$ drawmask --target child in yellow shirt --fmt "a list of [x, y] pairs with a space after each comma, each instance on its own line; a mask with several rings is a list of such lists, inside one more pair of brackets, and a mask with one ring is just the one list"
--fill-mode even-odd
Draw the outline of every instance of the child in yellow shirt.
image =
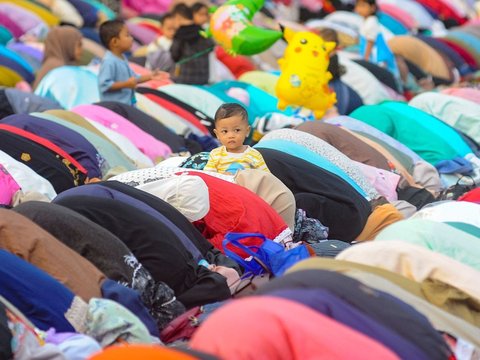
[[262, 155], [256, 150], [247, 145], [244, 145], [244, 141], [249, 134], [250, 130], [247, 111], [241, 105], [233, 103], [225, 103], [215, 112], [215, 126], [214, 133], [222, 145], [210, 152], [209, 159], [204, 169], [206, 171], [215, 171], [219, 173], [235, 175], [239, 170], [250, 169], [257, 169], [269, 172]]

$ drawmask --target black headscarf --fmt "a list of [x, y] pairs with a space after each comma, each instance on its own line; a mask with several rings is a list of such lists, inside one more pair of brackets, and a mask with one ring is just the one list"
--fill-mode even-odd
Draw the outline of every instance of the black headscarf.
[[99, 198], [90, 196], [70, 196], [54, 201], [58, 204], [65, 206], [81, 214], [116, 235], [132, 252], [136, 257], [150, 272], [155, 281], [162, 281], [168, 284], [175, 292], [178, 298], [187, 308], [194, 306], [222, 300], [230, 297], [230, 292], [225, 278], [196, 263], [191, 255], [172, 231], [160, 221], [130, 205], [110, 199]]
[[0, 302], [0, 359], [12, 359], [13, 357], [12, 349], [11, 345], [12, 341], [12, 334], [9, 328], [8, 324], [8, 320], [6, 312], [6, 308], [2, 302]]
[[224, 255], [218, 250], [214, 248], [212, 244], [206, 240], [202, 234], [198, 231], [196, 227], [192, 225], [186, 217], [175, 208], [163, 200], [151, 194], [128, 185], [117, 181], [104, 181], [96, 184], [112, 189], [114, 189], [143, 202], [165, 216], [172, 222], [194, 243], [201, 253], [210, 264], [220, 265], [236, 269], [241, 274], [241, 269], [237, 263]]
[[309, 217], [318, 219], [323, 224], [329, 227], [329, 238], [350, 242], [354, 240], [362, 231], [371, 212], [371, 206], [365, 198], [341, 178], [323, 169], [303, 160], [276, 150], [260, 148], [259, 149], [270, 171], [286, 185], [294, 194], [297, 207], [306, 211]]
[[0, 149], [18, 161], [28, 166], [38, 174], [49, 181], [52, 185], [57, 193], [58, 193], [83, 183], [85, 179], [85, 175], [79, 178], [80, 174], [71, 163], [68, 168], [63, 161], [63, 159], [54, 152], [34, 142], [21, 136], [0, 129]]
[[113, 111], [136, 125], [141, 129], [169, 146], [175, 154], [176, 153], [187, 150], [185, 139], [177, 135], [158, 121], [135, 107], [123, 103], [108, 101], [104, 101], [95, 104]]
[[135, 257], [120, 239], [99, 225], [70, 209], [56, 204], [43, 202], [31, 201], [16, 206], [13, 210], [27, 217], [69, 247], [90, 261], [111, 279], [116, 281], [139, 292], [142, 301], [147, 307], [160, 329], [185, 311], [183, 305], [176, 301], [174, 292], [168, 285], [162, 282], [155, 282], [149, 272]]
[[319, 288], [327, 290], [336, 296], [347, 302], [377, 322], [391, 329], [423, 351], [428, 359], [447, 359], [451, 354], [449, 347], [438, 332], [432, 327], [427, 318], [409, 305], [386, 293], [369, 287], [354, 279], [338, 273], [324, 270], [301, 270], [277, 278], [261, 287], [257, 293], [262, 294], [267, 294], [274, 291], [284, 289], [309, 288]]

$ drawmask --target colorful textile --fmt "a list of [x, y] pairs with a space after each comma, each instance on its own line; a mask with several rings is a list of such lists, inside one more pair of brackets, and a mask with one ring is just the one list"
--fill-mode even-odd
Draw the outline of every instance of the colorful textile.
[[235, 174], [239, 171], [247, 169], [258, 169], [264, 171], [269, 171], [261, 154], [256, 150], [248, 146], [246, 150], [241, 153], [232, 153], [227, 151], [225, 146], [222, 146], [215, 149], [210, 152], [209, 159], [203, 170], [206, 171], [215, 171], [224, 174]]

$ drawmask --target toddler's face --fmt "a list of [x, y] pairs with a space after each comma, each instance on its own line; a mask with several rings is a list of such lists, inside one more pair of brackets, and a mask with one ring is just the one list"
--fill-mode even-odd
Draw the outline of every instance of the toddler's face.
[[172, 40], [174, 36], [177, 29], [175, 20], [173, 19], [175, 18], [168, 18], [163, 21], [162, 30], [162, 32], [165, 37], [166, 38]]
[[228, 152], [239, 153], [243, 152], [244, 148], [244, 142], [250, 131], [250, 126], [248, 125], [248, 121], [244, 119], [240, 116], [236, 115], [228, 118], [217, 120], [216, 125], [214, 131], [216, 135], [219, 140], [226, 148]]

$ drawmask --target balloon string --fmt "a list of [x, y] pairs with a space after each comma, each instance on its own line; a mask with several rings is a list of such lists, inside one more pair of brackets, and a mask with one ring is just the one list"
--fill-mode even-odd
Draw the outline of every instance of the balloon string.
[[181, 65], [186, 63], [199, 57], [212, 51], [215, 47], [216, 46], [212, 46], [208, 48], [194, 54], [193, 55], [180, 60], [175, 64], [177, 65]]

